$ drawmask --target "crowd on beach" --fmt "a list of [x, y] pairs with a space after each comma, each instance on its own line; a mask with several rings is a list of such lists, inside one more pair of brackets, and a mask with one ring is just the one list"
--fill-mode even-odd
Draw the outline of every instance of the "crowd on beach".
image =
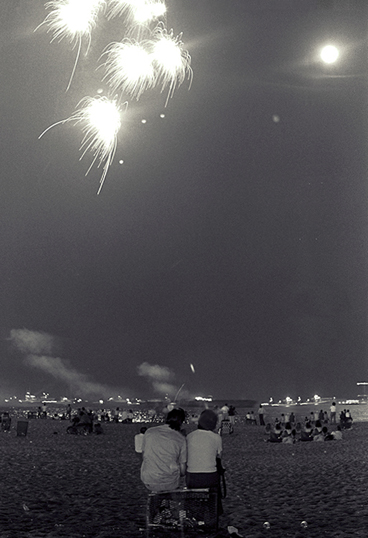
[[[312, 441], [317, 442], [340, 440], [342, 439], [342, 429], [352, 429], [353, 419], [349, 409], [345, 409], [340, 412], [339, 419], [339, 423], [337, 423], [336, 416], [336, 403], [332, 402], [330, 409], [330, 415], [325, 411], [321, 409], [318, 413], [311, 411], [310, 415], [305, 417], [303, 421], [297, 421], [293, 412], [289, 413], [282, 413], [280, 417], [276, 417], [273, 423], [270, 422], [261, 424], [265, 426], [265, 431], [268, 437], [266, 442], [294, 444], [299, 441], [304, 442], [308, 442]], [[329, 432], [329, 427], [334, 428]]]
[[[345, 430], [352, 427], [353, 419], [348, 408], [337, 412], [335, 404], [329, 412], [322, 410], [307, 412], [307, 416], [301, 415], [303, 407], [284, 409], [276, 417], [277, 407], [269, 408], [265, 405], [239, 415], [234, 407], [226, 405], [219, 408], [213, 407], [197, 413], [193, 412], [187, 413], [169, 404], [163, 409], [156, 409], [154, 413], [143, 412], [146, 420], [142, 421], [140, 415], [141, 411], [115, 408], [93, 410], [82, 407], [66, 406], [55, 416], [53, 407], [46, 409], [43, 405], [39, 411], [39, 419], [66, 420], [63, 424], [69, 434], [78, 433], [90, 434], [109, 433], [110, 428], [115, 430], [113, 424], [134, 424], [130, 431], [131, 441], [139, 462], [141, 481], [149, 492], [156, 492], [182, 490], [184, 485], [187, 489], [208, 488], [217, 492], [218, 514], [222, 512], [221, 495], [223, 441], [222, 437], [224, 424], [233, 426], [232, 432], [236, 433], [240, 424], [245, 425], [244, 434], [256, 425], [251, 439], [258, 439], [263, 447], [263, 439], [270, 443], [291, 443], [313, 441], [336, 441], [342, 439]], [[238, 442], [238, 435], [232, 435], [229, 439], [230, 444]]]

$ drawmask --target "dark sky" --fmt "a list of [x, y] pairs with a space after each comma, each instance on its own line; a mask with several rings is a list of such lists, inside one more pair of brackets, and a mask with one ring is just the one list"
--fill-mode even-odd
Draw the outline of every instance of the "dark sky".
[[[55, 127], [38, 141], [38, 136], [50, 125], [71, 115], [82, 97], [95, 96], [101, 85], [102, 70], [95, 71], [103, 47], [126, 36], [122, 19], [101, 19], [93, 35], [89, 55], [82, 55], [69, 91], [65, 92], [76, 54], [67, 40], [51, 43], [45, 27], [33, 32], [47, 14], [41, 0], [2, 0], [0, 31], [1, 194], [0, 199], [1, 285], [0, 308], [1, 359], [0, 398], [12, 391], [51, 392], [55, 397], [69, 393], [157, 397], [171, 390], [171, 397], [182, 384], [189, 395], [258, 399], [321, 396], [356, 396], [358, 382], [368, 378], [367, 363], [367, 35], [368, 7], [364, 0], [168, 0], [168, 27], [180, 34], [192, 57], [193, 83], [184, 82], [164, 109], [166, 94], [152, 89], [130, 104], [119, 137], [118, 151], [100, 195], [96, 195], [102, 170], [95, 167], [84, 177], [91, 160], [89, 153], [80, 160], [81, 128], [69, 124]], [[340, 49], [339, 62], [329, 67], [317, 59], [320, 48], [330, 42]]]

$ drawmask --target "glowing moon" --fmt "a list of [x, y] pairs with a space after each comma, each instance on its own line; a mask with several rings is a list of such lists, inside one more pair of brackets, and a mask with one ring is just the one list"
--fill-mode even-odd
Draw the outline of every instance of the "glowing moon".
[[336, 62], [337, 59], [339, 55], [339, 51], [338, 50], [335, 46], [331, 45], [326, 45], [328, 46], [323, 47], [320, 53], [320, 56], [324, 63], [331, 64], [335, 62]]

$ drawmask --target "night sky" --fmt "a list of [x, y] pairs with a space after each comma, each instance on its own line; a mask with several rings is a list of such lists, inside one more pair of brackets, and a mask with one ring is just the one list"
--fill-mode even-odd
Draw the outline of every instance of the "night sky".
[[[48, 392], [57, 397], [65, 395], [150, 397], [173, 396], [183, 383], [182, 395], [257, 399], [321, 396], [354, 397], [359, 391], [355, 383], [367, 380], [367, 138], [368, 128], [367, 45], [368, 7], [366, 0], [168, 0], [167, 27], [179, 34], [192, 57], [193, 83], [185, 81], [165, 107], [166, 93], [156, 89], [145, 92], [138, 101], [130, 100], [119, 138], [117, 153], [100, 194], [96, 196], [102, 171], [95, 167], [84, 177], [91, 162], [90, 153], [80, 160], [81, 129], [71, 124], [54, 127], [39, 140], [39, 136], [49, 125], [71, 116], [81, 98], [96, 95], [104, 72], [96, 69], [103, 47], [126, 36], [123, 19], [100, 19], [87, 56], [82, 55], [69, 91], [65, 92], [77, 53], [66, 40], [52, 42], [45, 26], [33, 32], [47, 14], [42, 0], [2, 0], [0, 23], [1, 194], [0, 199], [1, 284], [0, 293], [0, 395]], [[318, 55], [322, 46], [330, 43], [339, 47], [340, 57], [334, 65], [322, 64]]]

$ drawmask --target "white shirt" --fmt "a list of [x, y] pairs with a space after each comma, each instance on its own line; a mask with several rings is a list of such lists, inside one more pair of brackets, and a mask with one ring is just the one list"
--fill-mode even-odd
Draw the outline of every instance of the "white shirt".
[[139, 433], [134, 436], [135, 447], [135, 452], [140, 453], [142, 453], [142, 447], [144, 434], [143, 433]]
[[188, 454], [187, 465], [187, 471], [190, 473], [211, 473], [216, 472], [216, 457], [220, 457], [222, 452], [222, 439], [220, 435], [211, 431], [197, 429], [189, 434], [187, 437], [187, 450]]
[[180, 464], [184, 464], [187, 458], [186, 441], [185, 437], [180, 433], [170, 428], [166, 423], [165, 425], [149, 428], [144, 435], [142, 444], [143, 460], [141, 468], [141, 479], [148, 488], [155, 491], [173, 490], [179, 487], [180, 475]]

